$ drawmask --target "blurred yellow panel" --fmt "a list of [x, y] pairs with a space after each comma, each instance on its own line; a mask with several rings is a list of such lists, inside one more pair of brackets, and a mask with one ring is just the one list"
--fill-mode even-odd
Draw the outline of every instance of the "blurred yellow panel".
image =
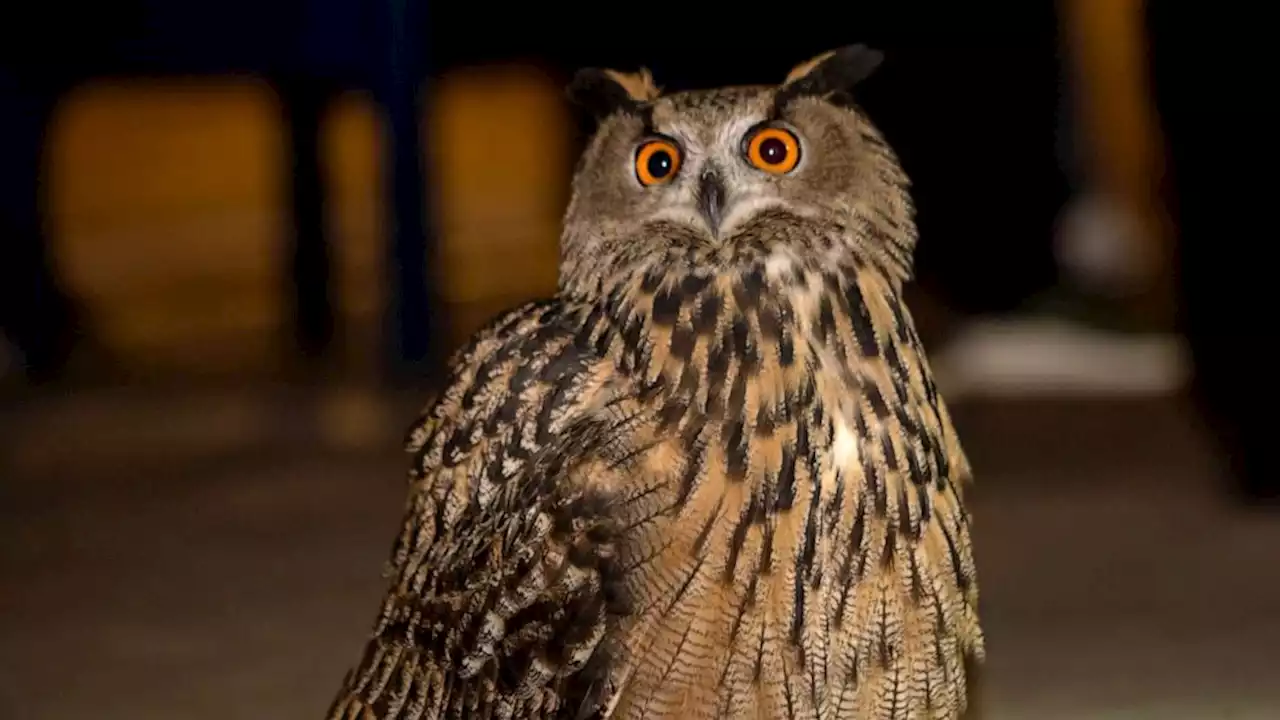
[[522, 66], [475, 67], [451, 74], [436, 86], [432, 106], [435, 113], [427, 119], [426, 144], [431, 163], [441, 240], [441, 283], [446, 302], [453, 304], [513, 302], [554, 291], [559, 230], [571, 169], [570, 126], [559, 86], [535, 68]]
[[209, 342], [229, 333], [267, 338], [279, 322], [283, 152], [278, 109], [270, 89], [250, 81], [103, 81], [82, 87], [65, 99], [49, 135], [50, 224], [57, 261], [73, 291], [87, 301], [91, 317], [104, 342], [126, 357], [151, 358]]

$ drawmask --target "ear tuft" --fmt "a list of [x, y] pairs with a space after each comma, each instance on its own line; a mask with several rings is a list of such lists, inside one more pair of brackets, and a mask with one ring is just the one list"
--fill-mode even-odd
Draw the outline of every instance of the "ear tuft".
[[826, 52], [793, 68], [787, 76], [778, 93], [778, 104], [782, 105], [798, 97], [809, 96], [826, 97], [834, 95], [847, 96], [853, 88], [872, 74], [883, 60], [883, 53], [860, 44], [856, 44]]
[[605, 70], [604, 73], [625, 89], [630, 97], [639, 102], [650, 102], [656, 99], [660, 94], [660, 90], [654, 83], [652, 75], [648, 69], [643, 67], [634, 73], [625, 73], [613, 70]]
[[609, 69], [587, 68], [577, 72], [567, 88], [567, 94], [571, 102], [587, 111], [598, 120], [602, 119], [616, 112], [636, 112], [645, 104], [659, 97], [660, 91], [655, 85], [649, 71], [643, 68], [632, 74]]

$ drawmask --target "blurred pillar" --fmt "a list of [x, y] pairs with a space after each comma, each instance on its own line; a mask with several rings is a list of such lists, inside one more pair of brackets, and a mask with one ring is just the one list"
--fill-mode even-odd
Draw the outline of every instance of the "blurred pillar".
[[43, 214], [44, 198], [44, 158], [46, 131], [60, 88], [51, 83], [28, 79], [0, 68], [0, 242], [0, 328], [20, 350], [29, 373], [36, 380], [52, 378], [61, 370], [73, 343], [76, 327], [72, 304], [57, 278], [47, 240]]
[[1152, 102], [1148, 72], [1143, 0], [1059, 0], [1061, 21], [1085, 148], [1086, 173], [1098, 189], [1118, 202], [1138, 220], [1140, 247], [1136, 248], [1144, 286], [1138, 294], [1136, 309], [1155, 326], [1173, 327], [1171, 228], [1160, 201], [1159, 183], [1162, 171], [1158, 124]]
[[280, 90], [289, 140], [287, 145], [290, 173], [288, 183], [292, 204], [293, 233], [290, 259], [294, 328], [298, 347], [306, 356], [319, 356], [327, 350], [333, 337], [334, 319], [331, 284], [332, 271], [329, 245], [325, 230], [325, 197], [319, 153], [319, 139], [321, 118], [330, 96], [323, 84], [304, 77], [291, 77], [281, 83]]
[[422, 61], [424, 54], [421, 44], [425, 31], [420, 0], [382, 0], [379, 4], [386, 55], [378, 73], [379, 95], [387, 116], [386, 162], [389, 173], [389, 253], [387, 266], [388, 302], [385, 325], [388, 366], [393, 376], [420, 376], [428, 371], [433, 349], [433, 316], [427, 277], [430, 240], [426, 226], [427, 201], [423, 169], [422, 141], [419, 135], [422, 115]]

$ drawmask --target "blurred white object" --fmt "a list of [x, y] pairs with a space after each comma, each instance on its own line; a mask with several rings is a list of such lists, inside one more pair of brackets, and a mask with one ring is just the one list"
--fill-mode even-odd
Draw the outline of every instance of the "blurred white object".
[[1065, 208], [1059, 218], [1056, 241], [1057, 262], [1067, 273], [1071, 282], [1086, 291], [1112, 296], [1121, 295], [1140, 284], [1142, 268], [1139, 255], [1141, 224], [1125, 206], [1104, 194], [1096, 192], [1085, 192], [1076, 196]]
[[1140, 289], [1143, 282], [1141, 223], [1123, 203], [1099, 191], [1083, 188], [1060, 213], [1054, 250], [1062, 275], [1062, 285], [1045, 296], [1058, 302], [1036, 311], [1034, 302], [1026, 314], [1005, 318], [977, 318], [967, 324], [937, 356], [933, 363], [940, 387], [950, 395], [1040, 396], [1049, 395], [1167, 395], [1179, 391], [1190, 376], [1190, 362], [1180, 337], [1171, 333], [1144, 331], [1135, 327], [1125, 331], [1103, 327], [1110, 312], [1123, 313], [1124, 300]]
[[977, 395], [998, 396], [1093, 395], [1159, 396], [1176, 392], [1185, 384], [1190, 370], [1185, 351], [1177, 336], [1158, 334], [1133, 334], [1102, 331], [1059, 319], [976, 319], [957, 335], [932, 362], [940, 389], [948, 396]]

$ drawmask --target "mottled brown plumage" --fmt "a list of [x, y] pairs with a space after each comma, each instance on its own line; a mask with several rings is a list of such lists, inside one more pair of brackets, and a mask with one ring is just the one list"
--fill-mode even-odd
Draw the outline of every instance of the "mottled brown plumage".
[[[901, 295], [915, 241], [906, 178], [878, 133], [849, 101], [849, 90], [875, 63], [865, 50], [849, 47], [801, 66], [780, 86], [660, 95], [645, 75], [626, 80], [613, 71], [581, 74], [574, 92], [602, 121], [577, 173], [564, 228], [560, 293], [498, 318], [454, 359], [448, 387], [411, 434], [412, 491], [389, 571], [392, 582], [371, 640], [330, 711], [330, 718], [956, 718], [966, 708], [966, 661], [982, 657], [976, 578], [962, 488], [970, 472]], [[800, 139], [800, 162], [788, 173], [767, 173], [743, 160], [743, 139], [762, 123], [787, 129]], [[635, 179], [636, 147], [654, 135], [671, 140], [684, 156], [671, 180], [647, 187]]]

